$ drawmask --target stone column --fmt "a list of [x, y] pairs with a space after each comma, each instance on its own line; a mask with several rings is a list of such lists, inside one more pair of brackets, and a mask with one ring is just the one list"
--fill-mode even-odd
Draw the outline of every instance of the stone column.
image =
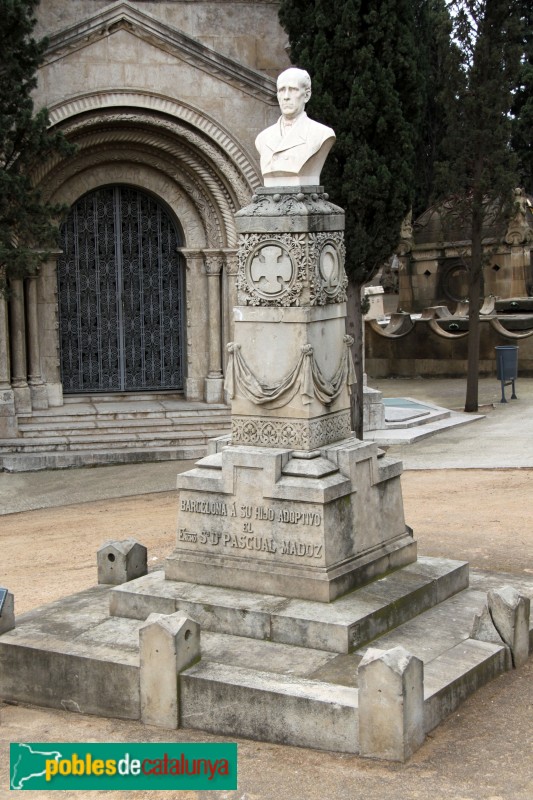
[[208, 310], [208, 373], [205, 388], [205, 399], [207, 403], [220, 403], [224, 402], [223, 391], [223, 381], [221, 347], [221, 310], [220, 277], [224, 261], [224, 257], [221, 251], [204, 250], [204, 261], [207, 278]]
[[29, 277], [26, 283], [27, 334], [28, 358], [28, 366], [29, 372], [28, 379], [31, 395], [31, 404], [34, 409], [43, 409], [48, 408], [48, 401], [46, 389], [41, 373], [40, 352], [40, 342], [37, 299], [37, 275]]
[[207, 368], [207, 360], [206, 356], [207, 346], [206, 336], [207, 328], [207, 321], [205, 297], [206, 293], [205, 283], [206, 279], [203, 268], [204, 262], [202, 251], [180, 248], [180, 252], [185, 260], [186, 277], [185, 281], [186, 301], [186, 324], [185, 329], [186, 345], [186, 363], [185, 396], [188, 401], [202, 401], [204, 394], [204, 385]]
[[37, 285], [38, 293], [39, 339], [40, 362], [42, 378], [45, 384], [49, 407], [59, 407], [63, 405], [63, 390], [61, 374], [60, 342], [59, 340], [60, 314], [58, 298], [57, 271], [57, 262], [59, 255], [59, 250], [50, 254], [50, 258], [41, 265], [39, 281]]
[[233, 341], [234, 337], [234, 327], [233, 309], [237, 304], [237, 279], [239, 262], [238, 261], [238, 251], [233, 249], [224, 250], [225, 260], [226, 296], [227, 300], [224, 310], [224, 329], [226, 341]]
[[18, 435], [17, 421], [16, 417], [14, 395], [10, 380], [11, 380], [9, 346], [9, 334], [8, 325], [7, 304], [5, 299], [0, 293], [0, 438], [12, 438]]
[[11, 300], [10, 304], [11, 310], [10, 331], [12, 363], [12, 384], [15, 400], [15, 407], [18, 414], [30, 414], [32, 409], [30, 389], [27, 380], [26, 345], [26, 325], [24, 303], [24, 288], [22, 279], [16, 279], [11, 282]]

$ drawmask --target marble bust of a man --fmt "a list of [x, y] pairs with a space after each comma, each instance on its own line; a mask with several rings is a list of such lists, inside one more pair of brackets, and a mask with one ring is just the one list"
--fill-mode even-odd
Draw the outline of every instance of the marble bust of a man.
[[318, 185], [320, 181], [320, 173], [327, 156], [335, 140], [335, 134], [332, 129], [309, 118], [304, 109], [311, 95], [311, 78], [305, 70], [290, 68], [279, 75], [277, 82], [277, 95], [282, 115], [276, 123], [262, 131], [257, 137], [255, 144], [260, 156], [260, 163], [265, 187], [280, 186], [301, 186]]

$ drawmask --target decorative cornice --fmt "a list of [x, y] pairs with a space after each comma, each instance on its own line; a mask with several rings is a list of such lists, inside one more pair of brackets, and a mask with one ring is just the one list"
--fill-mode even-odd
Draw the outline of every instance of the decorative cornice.
[[269, 105], [276, 105], [276, 86], [272, 79], [211, 49], [176, 29], [171, 27], [145, 12], [140, 10], [124, 0], [119, 1], [80, 23], [66, 28], [50, 37], [44, 61], [45, 64], [52, 63], [70, 53], [86, 47], [99, 40], [107, 37], [120, 30], [126, 30], [133, 35], [186, 62], [261, 100]]

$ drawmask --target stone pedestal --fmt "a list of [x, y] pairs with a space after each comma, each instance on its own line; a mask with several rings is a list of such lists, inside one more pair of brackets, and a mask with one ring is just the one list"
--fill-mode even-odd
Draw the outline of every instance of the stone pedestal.
[[227, 447], [221, 453], [203, 458], [192, 471], [178, 475], [179, 511], [177, 546], [166, 562], [165, 574], [167, 579], [240, 589], [327, 602], [387, 572], [416, 560], [416, 545], [404, 521], [400, 482], [401, 462], [377, 458], [376, 444], [347, 439], [309, 454], [281, 448]]
[[234, 341], [230, 343], [225, 387], [232, 404], [231, 445], [199, 461], [195, 469], [178, 476], [179, 502], [178, 539], [174, 553], [166, 560], [166, 579], [328, 602], [377, 577], [416, 560], [416, 546], [404, 520], [400, 482], [401, 462], [379, 457], [377, 446], [350, 437], [350, 392], [355, 379], [350, 347], [353, 341], [345, 332], [347, 278], [344, 271], [343, 211], [329, 202], [321, 187], [276, 188], [258, 190], [250, 205], [235, 215], [239, 239], [237, 288], [239, 305], [234, 309]]

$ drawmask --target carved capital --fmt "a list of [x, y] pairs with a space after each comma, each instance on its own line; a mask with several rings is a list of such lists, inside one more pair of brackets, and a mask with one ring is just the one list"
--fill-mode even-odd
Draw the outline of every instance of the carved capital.
[[224, 265], [224, 254], [220, 251], [210, 251], [204, 250], [203, 253], [205, 269], [207, 276], [216, 276], [220, 274]]
[[225, 258], [225, 265], [226, 273], [231, 276], [236, 276], [238, 273], [239, 266], [238, 251], [234, 250], [228, 250], [224, 252]]

